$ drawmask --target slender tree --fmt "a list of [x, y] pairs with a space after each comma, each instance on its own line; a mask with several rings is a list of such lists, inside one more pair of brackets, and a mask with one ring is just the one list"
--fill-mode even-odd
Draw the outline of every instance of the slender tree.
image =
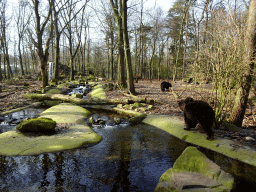
[[125, 54], [126, 68], [127, 72], [128, 88], [128, 89], [131, 94], [135, 94], [135, 90], [134, 86], [133, 77], [132, 67], [131, 58], [130, 48], [129, 41], [128, 33], [127, 20], [127, 0], [122, 0], [122, 16], [123, 34], [124, 40]]
[[244, 116], [250, 90], [251, 86], [252, 76], [253, 73], [256, 55], [256, 4], [256, 0], [251, 0], [250, 2], [249, 9], [249, 13], [247, 23], [247, 27], [244, 46], [245, 46], [245, 53], [244, 58], [245, 70], [243, 74], [243, 80], [240, 88], [238, 89], [234, 105], [230, 119], [233, 124], [240, 127], [242, 124]]
[[7, 24], [8, 24], [6, 16], [6, 9], [7, 1], [5, 0], [1, 1], [0, 2], [0, 25], [1, 41], [1, 45], [4, 58], [4, 72], [5, 70], [5, 64], [7, 64], [7, 78], [10, 79], [12, 75], [12, 71], [10, 65], [10, 61], [8, 48], [7, 31]]
[[54, 0], [48, 0], [48, 11], [47, 16], [46, 16], [44, 21], [42, 23], [41, 21], [41, 17], [39, 11], [39, 0], [30, 0], [32, 1], [35, 15], [36, 23], [36, 40], [33, 36], [31, 31], [29, 30], [28, 30], [30, 38], [35, 46], [37, 50], [37, 54], [39, 58], [39, 62], [40, 70], [42, 78], [42, 86], [45, 87], [48, 85], [48, 78], [47, 71], [46, 69], [48, 60], [49, 52], [49, 47], [50, 41], [52, 37], [52, 32], [53, 28], [52, 23], [50, 27], [50, 32], [45, 44], [45, 46], [44, 47], [43, 40], [43, 36], [45, 32], [46, 26], [50, 18], [52, 11], [52, 1]]
[[18, 47], [19, 61], [21, 73], [21, 75], [24, 75], [24, 70], [22, 56], [21, 47], [21, 43], [25, 33], [27, 27], [30, 21], [31, 17], [31, 13], [29, 12], [28, 11], [28, 2], [23, 0], [19, 0], [18, 7], [16, 11], [16, 15], [15, 20], [17, 28], [18, 36]]
[[125, 87], [126, 85], [125, 77], [124, 62], [124, 46], [122, 22], [121, 12], [122, 10], [122, 5], [121, 0], [119, 0], [119, 6], [118, 4], [118, 0], [115, 0], [115, 2], [112, 0], [110, 0], [111, 7], [113, 11], [116, 21], [118, 29], [118, 80], [117, 80], [119, 85], [122, 87]]

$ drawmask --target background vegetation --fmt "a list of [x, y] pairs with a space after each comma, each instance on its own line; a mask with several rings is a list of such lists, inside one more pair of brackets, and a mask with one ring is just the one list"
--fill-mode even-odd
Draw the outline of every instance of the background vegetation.
[[[84, 74], [91, 72], [97, 76], [116, 81], [120, 84], [128, 84], [129, 91], [134, 95], [133, 78], [137, 76], [146, 79], [180, 79], [187, 80], [192, 77], [195, 83], [207, 83], [212, 82], [214, 89], [210, 95], [213, 99], [217, 121], [222, 122], [230, 113], [234, 124], [241, 125], [237, 120], [244, 115], [240, 108], [245, 108], [251, 86], [251, 80], [254, 76], [254, 67], [255, 45], [255, 40], [253, 41], [253, 30], [255, 26], [255, 7], [254, 9], [255, 0], [224, 0], [175, 0], [167, 15], [160, 7], [145, 7], [146, 0], [108, 0], [66, 0], [62, 1], [54, 0], [19, 0], [11, 9], [9, 0], [1, 0], [0, 5], [0, 81], [39, 72], [42, 79], [42, 87], [48, 85], [47, 71], [48, 61], [53, 61], [55, 66], [54, 79], [58, 80], [61, 75], [68, 75], [71, 81], [77, 72]], [[249, 4], [254, 12], [250, 16], [249, 11]], [[241, 107], [234, 110], [233, 105]], [[250, 25], [252, 32], [248, 33]], [[236, 103], [233, 102], [236, 96]], [[247, 44], [252, 41], [252, 45]], [[248, 46], [252, 53], [248, 51]]]

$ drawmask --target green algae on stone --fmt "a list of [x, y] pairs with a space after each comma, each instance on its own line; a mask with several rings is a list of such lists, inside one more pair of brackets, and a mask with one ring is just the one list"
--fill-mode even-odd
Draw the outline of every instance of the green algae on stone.
[[144, 114], [137, 112], [129, 110], [121, 109], [116, 107], [111, 110], [120, 114], [123, 114], [127, 116], [132, 117], [128, 120], [133, 124], [137, 124], [142, 122], [142, 120], [146, 118], [147, 114]]
[[134, 103], [133, 106], [137, 108], [145, 106], [141, 103]]
[[[102, 137], [93, 131], [85, 122], [85, 118], [92, 114], [91, 112], [79, 106], [74, 105], [67, 103], [63, 103], [56, 106], [50, 108], [41, 113], [41, 117], [47, 117], [52, 119], [58, 123], [66, 123], [71, 126], [65, 132], [61, 132], [57, 134], [29, 137], [15, 130], [10, 131], [0, 134], [0, 154], [7, 155], [35, 155], [43, 153], [59, 151], [80, 147], [89, 146], [97, 143], [101, 141]], [[84, 123], [82, 124], [75, 124], [77, 123]]]
[[30, 132], [38, 132], [49, 133], [53, 132], [56, 126], [56, 122], [53, 120], [49, 118], [32, 118], [34, 119], [30, 119], [22, 121], [21, 123], [16, 126], [16, 129], [23, 133]]
[[62, 92], [62, 90], [60, 89], [51, 89], [47, 91], [46, 90], [45, 94], [61, 94]]
[[[231, 191], [234, 187], [234, 178], [230, 174], [225, 172], [216, 164], [211, 161], [202, 153], [195, 148], [197, 147], [187, 147], [179, 158], [175, 162], [172, 168], [168, 169], [161, 177], [157, 186], [154, 192], [167, 191], [183, 191], [183, 187], [192, 186], [191, 191], [196, 191], [201, 192], [199, 191], [222, 192]], [[203, 189], [196, 186], [204, 186]]]
[[0, 154], [5, 155], [36, 155], [40, 154], [45, 153], [60, 151], [81, 147], [85, 147], [93, 145], [98, 143], [101, 141], [102, 137], [93, 131], [89, 126], [82, 124], [74, 124], [69, 127], [67, 132], [62, 133], [58, 134], [54, 134], [49, 136], [44, 136], [28, 137], [17, 131], [13, 130], [0, 134]]
[[163, 130], [172, 135], [176, 137], [189, 143], [203, 147], [203, 148], [212, 150], [231, 158], [256, 167], [256, 152], [248, 147], [244, 148], [234, 147], [236, 145], [233, 141], [226, 139], [215, 137], [213, 141], [206, 140], [206, 134], [200, 133], [196, 130], [186, 131], [184, 129], [184, 121], [180, 118], [175, 116], [161, 115], [150, 115], [148, 114], [146, 118], [141, 122], [143, 123], [151, 125]]
[[48, 109], [41, 113], [41, 117], [46, 117], [50, 118], [54, 120], [58, 123], [80, 123], [84, 122], [85, 118], [91, 115], [91, 112], [88, 110], [82, 107], [68, 103], [62, 103], [60, 104], [55, 106]]
[[81, 94], [72, 94], [72, 97], [79, 98], [83, 98], [83, 95]]
[[106, 97], [104, 91], [104, 90], [101, 85], [97, 85], [95, 86], [94, 87], [92, 91], [91, 90], [90, 97], [93, 99], [106, 99]]

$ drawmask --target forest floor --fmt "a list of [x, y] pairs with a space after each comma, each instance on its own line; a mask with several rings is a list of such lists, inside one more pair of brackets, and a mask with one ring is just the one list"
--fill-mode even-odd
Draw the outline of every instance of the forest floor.
[[[178, 108], [177, 102], [173, 94], [172, 95], [172, 90], [183, 99], [189, 96], [195, 99], [208, 101], [210, 98], [211, 84], [203, 84], [199, 85], [195, 84], [190, 84], [180, 81], [172, 82], [171, 80], [170, 82], [174, 87], [168, 91], [162, 92], [160, 88], [161, 81], [155, 80], [150, 81], [148, 80], [139, 80], [139, 82], [135, 84], [135, 88], [138, 97], [146, 98], [148, 100], [155, 100], [154, 109], [145, 112], [149, 114], [170, 115], [174, 115], [179, 117], [183, 120], [183, 114]], [[0, 82], [0, 113], [2, 112], [21, 107], [26, 106], [34, 102], [23, 98], [23, 95], [32, 91], [40, 88], [41, 82], [32, 77], [28, 79], [24, 80], [13, 80], [10, 82]], [[245, 148], [247, 146], [251, 147], [252, 149], [256, 150], [256, 106], [248, 106], [246, 110], [246, 114], [250, 114], [245, 116], [242, 129], [239, 131], [229, 131], [222, 127], [221, 126], [218, 130], [214, 130], [215, 136], [232, 140], [235, 144], [235, 147], [241, 147]], [[114, 90], [106, 92], [107, 97], [114, 99], [115, 98], [129, 98], [120, 91], [115, 89]]]

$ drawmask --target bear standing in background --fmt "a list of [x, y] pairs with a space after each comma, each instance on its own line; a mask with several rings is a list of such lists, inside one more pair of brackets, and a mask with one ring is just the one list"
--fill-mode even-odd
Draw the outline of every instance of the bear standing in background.
[[166, 90], [169, 90], [169, 87], [172, 87], [171, 83], [164, 81], [161, 83], [161, 91], [164, 92], [166, 88]]
[[184, 130], [191, 130], [189, 129], [194, 128], [198, 125], [202, 128], [207, 135], [208, 137], [205, 139], [209, 140], [213, 140], [214, 136], [214, 134], [211, 128], [212, 128], [213, 124], [215, 121], [215, 115], [214, 111], [211, 106], [207, 103], [203, 101], [199, 100], [195, 100], [192, 98], [188, 97], [184, 100], [179, 100], [178, 105], [179, 109], [183, 111], [186, 128], [185, 126]]

